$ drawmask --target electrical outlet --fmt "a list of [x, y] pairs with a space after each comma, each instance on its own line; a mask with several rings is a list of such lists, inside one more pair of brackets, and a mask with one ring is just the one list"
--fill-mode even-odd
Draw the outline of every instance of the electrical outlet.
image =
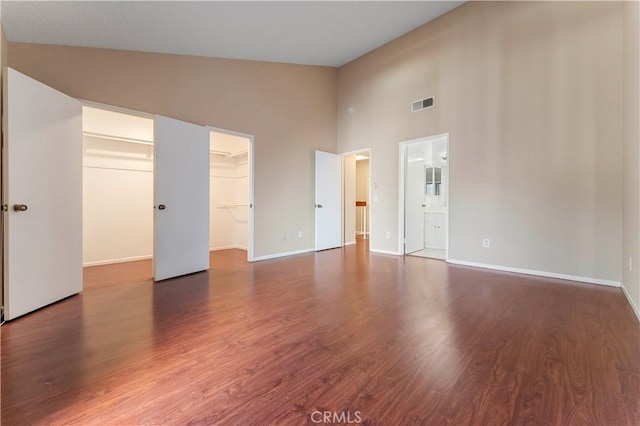
[[490, 246], [490, 239], [486, 238], [482, 240], [482, 244], [484, 248], [489, 248]]
[[387, 231], [385, 235], [386, 239], [390, 239], [391, 237], [391, 232], [389, 231]]
[[303, 238], [303, 232], [304, 231], [300, 230], [298, 232], [298, 238], [301, 239]]

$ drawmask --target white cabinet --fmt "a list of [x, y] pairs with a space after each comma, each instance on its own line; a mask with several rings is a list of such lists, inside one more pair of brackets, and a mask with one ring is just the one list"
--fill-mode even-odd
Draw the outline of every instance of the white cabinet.
[[446, 249], [446, 213], [436, 212], [438, 213], [425, 213], [425, 238], [424, 247], [432, 249]]

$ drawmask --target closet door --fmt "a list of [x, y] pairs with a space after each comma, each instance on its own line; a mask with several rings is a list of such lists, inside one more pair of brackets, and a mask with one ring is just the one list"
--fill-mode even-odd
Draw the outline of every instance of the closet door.
[[321, 250], [339, 247], [342, 245], [342, 157], [336, 154], [319, 151], [315, 151], [315, 250]]
[[82, 291], [82, 111], [80, 102], [12, 69], [7, 69], [6, 138], [3, 151], [4, 219], [4, 257], [5, 319], [12, 319]]
[[204, 127], [156, 115], [154, 125], [154, 201], [155, 205], [154, 224], [154, 278], [157, 281], [209, 269], [209, 130]]

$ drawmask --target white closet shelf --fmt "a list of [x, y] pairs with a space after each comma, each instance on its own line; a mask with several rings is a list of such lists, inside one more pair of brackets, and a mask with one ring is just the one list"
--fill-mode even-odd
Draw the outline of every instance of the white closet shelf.
[[234, 158], [244, 156], [248, 154], [248, 149], [245, 149], [234, 152], [222, 151], [214, 150], [210, 150], [210, 154], [222, 156], [226, 158]]
[[250, 205], [246, 203], [218, 203], [218, 208], [230, 208], [243, 207], [247, 207]]
[[83, 134], [86, 136], [100, 139], [104, 139], [117, 141], [133, 143], [145, 145], [153, 145], [153, 141], [142, 139], [122, 137], [115, 136], [106, 134], [98, 133], [83, 131]]

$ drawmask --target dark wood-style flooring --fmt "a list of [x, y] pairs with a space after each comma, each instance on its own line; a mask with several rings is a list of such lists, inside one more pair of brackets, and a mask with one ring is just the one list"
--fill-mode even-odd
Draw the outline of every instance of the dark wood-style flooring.
[[1, 425], [51, 424], [110, 425], [160, 424], [165, 425], [200, 424], [240, 425], [311, 424], [329, 411], [330, 419], [383, 425], [440, 424], [464, 425], [535, 424], [580, 425], [640, 425], [640, 325], [619, 289], [455, 266], [435, 260], [368, 253], [365, 243], [338, 249], [247, 265], [244, 251], [213, 252], [210, 271], [153, 284], [150, 261], [86, 269], [85, 292], [6, 324], [2, 328]]

